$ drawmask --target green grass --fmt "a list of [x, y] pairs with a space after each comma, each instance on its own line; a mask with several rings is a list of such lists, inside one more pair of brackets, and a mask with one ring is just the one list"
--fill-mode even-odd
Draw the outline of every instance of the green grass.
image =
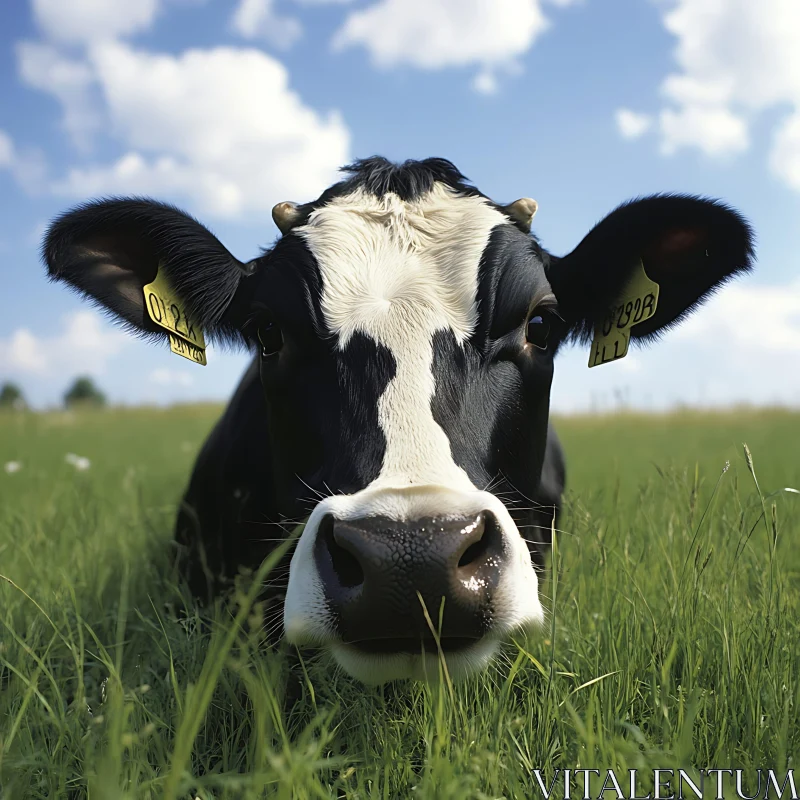
[[[574, 418], [559, 421], [569, 465], [568, 509], [556, 542], [557, 580], [542, 583], [550, 614], [546, 631], [509, 645], [492, 670], [465, 683], [363, 688], [316, 656], [301, 663], [302, 699], [291, 708], [283, 701], [290, 659], [259, 645], [261, 617], [250, 605], [246, 580], [234, 600], [213, 610], [207, 627], [169, 573], [169, 544], [175, 510], [194, 458], [219, 409], [191, 408], [0, 416], [0, 575], [0, 682], [0, 798], [292, 798], [527, 798], [540, 796], [532, 770], [566, 768], [795, 768], [800, 751], [800, 496], [783, 488], [800, 488], [800, 415], [779, 411]], [[64, 461], [68, 451], [89, 458], [92, 466], [83, 473]], [[12, 459], [22, 462], [22, 470], [8, 475], [1, 466]], [[756, 481], [746, 462], [742, 442], [752, 451]], [[187, 616], [174, 611], [188, 601]]]

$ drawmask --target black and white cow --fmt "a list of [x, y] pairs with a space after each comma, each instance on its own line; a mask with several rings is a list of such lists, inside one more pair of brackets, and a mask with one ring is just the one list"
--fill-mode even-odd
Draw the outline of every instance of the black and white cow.
[[194, 593], [214, 591], [241, 566], [256, 567], [273, 546], [278, 528], [267, 524], [310, 514], [291, 560], [283, 610], [284, 632], [292, 643], [327, 648], [347, 672], [368, 683], [436, 674], [434, 641], [421, 609], [423, 602], [437, 625], [442, 604], [441, 641], [452, 674], [466, 674], [486, 665], [504, 637], [542, 621], [536, 567], [542, 567], [565, 481], [563, 456], [548, 416], [554, 356], [565, 340], [587, 341], [618, 298], [640, 259], [661, 290], [656, 316], [632, 329], [632, 337], [647, 341], [677, 322], [726, 280], [751, 267], [752, 231], [736, 212], [717, 202], [685, 196], [655, 196], [626, 203], [607, 216], [565, 257], [552, 256], [529, 233], [534, 201], [498, 206], [466, 182], [453, 165], [439, 158], [396, 165], [375, 157], [346, 168], [344, 179], [307, 205], [278, 204], [273, 215], [284, 235], [257, 259], [242, 264], [202, 225], [174, 207], [142, 199], [113, 199], [83, 205], [53, 222], [43, 247], [50, 276], [64, 280], [137, 331], [164, 338], [145, 312], [142, 289], [161, 269], [193, 318], [213, 339], [241, 341], [256, 350], [252, 364], [198, 458], [176, 527], [186, 575]]

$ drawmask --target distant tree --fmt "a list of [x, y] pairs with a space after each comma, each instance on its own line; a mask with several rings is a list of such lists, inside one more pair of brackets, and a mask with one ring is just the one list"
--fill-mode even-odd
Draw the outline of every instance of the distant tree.
[[106, 398], [102, 391], [101, 392], [90, 377], [84, 376], [76, 379], [64, 396], [64, 405], [68, 408], [81, 405], [94, 406], [104, 406], [106, 403]]
[[10, 382], [5, 382], [0, 389], [0, 409], [8, 409], [21, 410], [27, 407], [23, 392], [19, 386]]

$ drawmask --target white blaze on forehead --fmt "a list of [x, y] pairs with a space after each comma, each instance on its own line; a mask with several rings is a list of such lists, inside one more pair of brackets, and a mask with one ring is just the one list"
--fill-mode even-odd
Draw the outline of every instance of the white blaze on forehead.
[[386, 449], [381, 474], [371, 487], [383, 486], [440, 485], [466, 490], [475, 490], [465, 472], [454, 463], [446, 434], [433, 417], [430, 403], [436, 389], [433, 371], [433, 335], [438, 331], [451, 331], [461, 344], [472, 334], [478, 319], [477, 299], [480, 261], [493, 229], [509, 220], [480, 196], [465, 196], [438, 182], [431, 191], [414, 201], [404, 201], [392, 193], [378, 198], [360, 190], [332, 201], [313, 213], [304, 227], [297, 229], [319, 264], [323, 285], [321, 305], [328, 328], [339, 337], [339, 348], [344, 348], [354, 333], [363, 333], [393, 353], [397, 371], [378, 402], [379, 422], [386, 438]]

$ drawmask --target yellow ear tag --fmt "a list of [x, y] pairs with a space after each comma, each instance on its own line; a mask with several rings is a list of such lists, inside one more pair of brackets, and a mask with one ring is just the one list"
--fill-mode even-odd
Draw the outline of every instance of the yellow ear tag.
[[616, 304], [610, 311], [603, 323], [597, 326], [592, 344], [588, 366], [592, 367], [621, 359], [627, 355], [630, 338], [630, 329], [635, 325], [650, 319], [656, 312], [659, 295], [659, 285], [648, 277], [640, 260], [638, 265]]
[[173, 291], [160, 269], [154, 280], [143, 287], [145, 303], [149, 317], [156, 324], [166, 329], [169, 333], [170, 349], [174, 353], [204, 366], [207, 364], [205, 351], [206, 345], [202, 329], [190, 320], [179, 297]]
[[204, 348], [200, 348], [181, 338], [170, 333], [169, 338], [171, 351], [176, 354], [203, 366], [207, 366], [206, 352]]

